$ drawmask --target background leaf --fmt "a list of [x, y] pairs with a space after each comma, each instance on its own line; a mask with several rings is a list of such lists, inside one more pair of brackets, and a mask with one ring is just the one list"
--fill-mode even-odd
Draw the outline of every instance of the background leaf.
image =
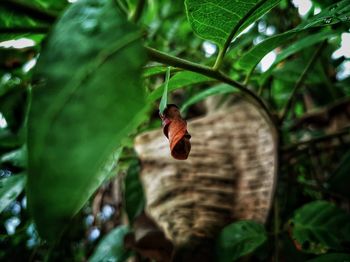
[[185, 111], [192, 105], [201, 101], [210, 96], [215, 95], [231, 93], [237, 92], [238, 91], [231, 86], [226, 84], [220, 84], [215, 86], [214, 86], [197, 93], [186, 101], [184, 103], [181, 108], [181, 111]]
[[130, 165], [125, 178], [124, 183], [124, 192], [125, 206], [126, 212], [130, 221], [134, 221], [134, 220], [142, 211], [144, 207], [145, 203], [145, 199], [142, 185], [139, 178], [140, 166], [139, 162], [135, 160]]
[[[187, 17], [195, 33], [205, 39], [210, 40], [222, 47], [233, 29], [255, 5], [259, 4], [261, 0], [237, 1], [226, 0], [222, 1], [208, 0], [204, 1], [198, 0], [185, 0]], [[249, 18], [244, 21], [237, 33], [237, 35], [241, 32], [248, 26], [279, 3], [281, 0], [267, 0], [264, 4], [257, 9]]]
[[340, 163], [337, 169], [336, 169], [331, 177], [328, 182], [329, 184], [329, 189], [337, 193], [339, 193], [349, 198], [350, 200], [350, 192], [349, 188], [350, 182], [350, 151], [348, 151], [342, 158]]
[[40, 56], [34, 78], [36, 85], [33, 89], [32, 105], [29, 116], [28, 139], [29, 168], [28, 187], [28, 203], [41, 236], [51, 241], [57, 239], [62, 230], [109, 174], [104, 166], [111, 162], [110, 156], [120, 145], [122, 140], [137, 125], [132, 121], [143, 119], [138, 116], [144, 106], [144, 94], [140, 84], [141, 69], [145, 56], [139, 40], [139, 33], [124, 17], [113, 1], [107, 0], [100, 1], [87, 0], [74, 3], [58, 22]]
[[340, 253], [335, 253], [333, 254], [329, 254], [323, 255], [313, 259], [306, 261], [309, 262], [350, 262], [350, 254]]
[[[215, 81], [210, 78], [206, 76], [204, 76], [198, 73], [191, 72], [185, 71], [187, 72], [180, 72], [176, 74], [169, 80], [168, 87], [168, 92], [169, 92], [182, 88], [201, 83], [209, 83]], [[166, 84], [162, 84], [156, 89], [148, 96], [148, 102], [152, 102], [156, 100], [161, 97], [164, 91], [165, 85]]]
[[26, 175], [12, 175], [14, 176], [7, 177], [0, 179], [0, 212], [2, 212], [10, 203], [16, 199], [18, 195], [22, 192], [26, 182]]
[[122, 262], [126, 260], [129, 256], [129, 252], [124, 249], [124, 239], [125, 235], [129, 232], [128, 226], [119, 226], [113, 230], [100, 241], [93, 254], [89, 260], [89, 262]]
[[255, 46], [249, 51], [244, 54], [237, 62], [237, 68], [243, 69], [249, 71], [253, 70], [255, 67], [266, 54], [273, 50], [277, 47], [286, 43], [292, 39], [297, 34], [306, 30], [310, 28], [322, 26], [326, 26], [344, 21], [345, 21], [350, 14], [350, 0], [344, 0], [340, 2], [329, 7], [313, 17], [304, 22], [295, 28], [278, 35], [273, 36], [265, 40], [259, 44]]
[[318, 254], [327, 251], [328, 249], [343, 250], [345, 242], [350, 241], [350, 215], [329, 202], [323, 201], [316, 201], [307, 204], [297, 210], [294, 215], [292, 220], [293, 226], [292, 232], [295, 239], [302, 247], [304, 251]]
[[263, 226], [255, 222], [251, 221], [239, 221], [228, 226], [223, 229], [220, 234], [217, 241], [217, 257], [218, 261], [223, 262], [231, 262], [237, 260], [238, 258], [248, 254], [254, 251], [258, 247], [264, 243], [267, 239], [265, 230]]

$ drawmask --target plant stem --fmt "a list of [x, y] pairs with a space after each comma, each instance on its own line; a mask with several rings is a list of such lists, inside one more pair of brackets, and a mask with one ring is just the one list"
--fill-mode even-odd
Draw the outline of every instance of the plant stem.
[[268, 116], [273, 123], [276, 123], [274, 117], [271, 113], [269, 109], [262, 99], [255, 94], [255, 93], [239, 82], [232, 79], [220, 71], [217, 71], [209, 67], [205, 66], [186, 60], [172, 56], [149, 47], [146, 47], [147, 52], [150, 59], [170, 66], [177, 67], [194, 72], [196, 72], [228, 84], [238, 89], [249, 98], [259, 106]]
[[132, 21], [135, 23], [137, 23], [141, 17], [145, 6], [146, 4], [146, 0], [139, 0], [137, 4], [136, 8], [132, 17]]
[[223, 59], [229, 46], [230, 45], [232, 40], [235, 36], [239, 30], [240, 28], [252, 14], [266, 2], [268, 1], [266, 0], [262, 0], [259, 2], [242, 17], [239, 21], [233, 28], [230, 34], [226, 40], [224, 44], [223, 48], [221, 48], [219, 52], [215, 63], [213, 67], [213, 70], [219, 70], [221, 65], [223, 61]]
[[322, 44], [320, 44], [313, 54], [311, 58], [308, 62], [304, 70], [300, 76], [293, 89], [282, 112], [282, 114], [280, 120], [280, 124], [282, 124], [287, 116], [288, 113], [292, 105], [295, 96], [297, 92], [303, 84], [306, 77], [310, 70], [313, 66], [319, 57], [319, 55], [323, 48], [326, 42], [325, 40]]
[[2, 6], [15, 12], [22, 13], [36, 19], [44, 21], [48, 23], [53, 23], [56, 19], [58, 15], [56, 13], [48, 11], [26, 3], [24, 1], [14, 0], [3, 0], [0, 2], [0, 6]]

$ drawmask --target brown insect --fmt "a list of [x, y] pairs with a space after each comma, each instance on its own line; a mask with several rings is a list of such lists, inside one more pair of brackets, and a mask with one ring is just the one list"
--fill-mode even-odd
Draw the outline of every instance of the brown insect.
[[163, 126], [163, 132], [165, 136], [169, 139], [171, 155], [176, 159], [183, 160], [187, 159], [191, 149], [191, 145], [190, 140], [191, 136], [187, 130], [187, 122], [183, 119], [177, 106], [173, 104], [168, 104], [166, 109], [164, 110], [164, 114], [159, 114], [162, 120]]

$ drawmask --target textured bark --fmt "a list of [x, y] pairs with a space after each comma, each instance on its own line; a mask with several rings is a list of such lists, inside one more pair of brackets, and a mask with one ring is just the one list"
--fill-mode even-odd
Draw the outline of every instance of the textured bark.
[[269, 120], [253, 105], [245, 101], [241, 100], [230, 108], [192, 121], [188, 121], [188, 129], [191, 134], [192, 151], [186, 161], [178, 161], [171, 157], [167, 140], [162, 133], [161, 129], [145, 133], [137, 137], [135, 141], [135, 148], [142, 162], [141, 178], [147, 199], [146, 211], [157, 223], [176, 247], [195, 245], [197, 241], [212, 239], [226, 225], [236, 220], [245, 219], [251, 219], [262, 223], [266, 221], [271, 204], [275, 185], [277, 165], [277, 134]]

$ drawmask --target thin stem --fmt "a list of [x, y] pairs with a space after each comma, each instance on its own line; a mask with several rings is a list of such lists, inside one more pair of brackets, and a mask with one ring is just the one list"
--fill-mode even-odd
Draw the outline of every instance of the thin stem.
[[49, 28], [44, 26], [42, 27], [16, 27], [8, 28], [0, 27], [0, 34], [23, 33], [32, 33], [41, 34], [45, 34], [48, 32]]
[[238, 89], [260, 107], [268, 116], [274, 124], [276, 123], [274, 117], [262, 99], [259, 97], [252, 91], [242, 84], [232, 79], [220, 71], [217, 71], [209, 67], [205, 66], [186, 60], [172, 56], [149, 47], [146, 47], [147, 52], [150, 59], [170, 66], [177, 67], [194, 72], [196, 72], [207, 76], [225, 83], [230, 85]]
[[224, 55], [225, 57], [226, 52], [230, 45], [232, 40], [235, 36], [239, 30], [240, 28], [254, 12], [264, 4], [268, 0], [262, 0], [258, 3], [243, 16], [239, 21], [233, 28], [230, 34], [226, 40], [222, 49], [220, 49], [220, 50], [213, 68], [215, 71], [219, 69], [223, 61]]
[[322, 44], [320, 44], [313, 54], [311, 58], [307, 64], [304, 70], [300, 76], [293, 89], [282, 112], [282, 115], [280, 119], [280, 123], [283, 123], [292, 105], [295, 96], [298, 91], [303, 84], [306, 77], [310, 70], [313, 66], [319, 57], [319, 55], [323, 48], [326, 42], [325, 40]]
[[2, 6], [16, 12], [25, 14], [35, 19], [41, 20], [46, 22], [49, 23], [53, 23], [56, 19], [58, 15], [57, 14], [37, 7], [26, 3], [24, 1], [14, 0], [4, 0], [0, 1], [0, 6]]
[[139, 0], [136, 7], [135, 11], [132, 17], [132, 21], [135, 23], [137, 23], [141, 17], [145, 6], [146, 4], [146, 0]]

